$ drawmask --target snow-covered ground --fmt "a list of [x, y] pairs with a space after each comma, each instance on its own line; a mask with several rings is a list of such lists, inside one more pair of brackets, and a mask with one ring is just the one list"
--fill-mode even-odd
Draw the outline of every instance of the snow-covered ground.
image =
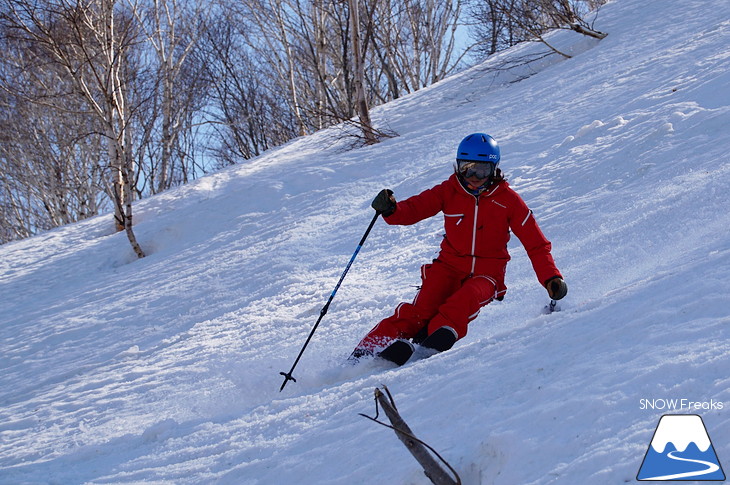
[[[410, 427], [455, 466], [465, 484], [614, 484], [634, 481], [660, 416], [668, 411], [701, 414], [721, 463], [730, 463], [730, 161], [730, 3], [725, 0], [616, 0], [603, 7], [595, 27], [610, 34], [600, 43], [571, 32], [554, 33], [550, 41], [576, 55], [568, 61], [553, 57], [526, 67], [494, 71], [507, 60], [543, 49], [525, 44], [438, 84], [373, 111], [374, 119], [401, 135], [371, 147], [350, 150], [338, 128], [303, 137], [253, 160], [136, 204], [136, 233], [149, 257], [136, 261], [123, 233], [113, 234], [111, 216], [100, 217], [0, 247], [0, 484], [158, 483], [191, 484], [425, 484], [430, 482], [393, 433], [357, 415], [374, 413], [373, 389], [387, 384]], [[280, 393], [281, 371], [288, 371], [371, 218], [370, 200], [382, 188], [391, 187], [400, 200], [438, 183], [451, 173], [456, 144], [469, 132], [490, 132], [502, 146], [502, 169], [535, 213], [571, 290], [558, 314], [540, 314], [547, 300], [518, 241], [511, 243], [507, 298], [484, 309], [464, 339], [448, 352], [395, 369], [372, 363], [350, 368], [342, 363], [362, 335], [400, 303], [411, 299], [419, 282], [419, 266], [434, 257], [442, 233], [440, 216], [411, 227], [391, 227], [378, 221], [293, 375], [298, 379]], [[671, 398], [700, 403], [700, 408], [655, 409]]]

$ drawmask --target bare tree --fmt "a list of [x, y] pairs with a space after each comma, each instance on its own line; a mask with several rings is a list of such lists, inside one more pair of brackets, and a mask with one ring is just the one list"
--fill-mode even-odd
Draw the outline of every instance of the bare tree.
[[[201, 108], [205, 98], [202, 71], [203, 64], [200, 59], [190, 55], [198, 48], [199, 39], [203, 34], [202, 27], [210, 9], [209, 1], [201, 0], [182, 2], [178, 0], [155, 0], [151, 2], [140, 2], [136, 0], [125, 0], [145, 36], [146, 42], [154, 53], [155, 64], [149, 66], [149, 71], [154, 71], [153, 80], [157, 93], [146, 102], [145, 117], [137, 120], [140, 125], [147, 125], [149, 135], [142, 144], [153, 147], [145, 151], [147, 160], [140, 160], [140, 167], [148, 167], [147, 182], [151, 193], [161, 192], [175, 184], [187, 182], [187, 161], [181, 157], [182, 152], [180, 143], [184, 140], [183, 133], [191, 129], [191, 116]], [[160, 126], [156, 137], [151, 132], [158, 121]], [[175, 178], [175, 165], [179, 167], [181, 179]]]
[[271, 2], [263, 0], [245, 0], [239, 3], [227, 3], [226, 7], [230, 9], [243, 29], [241, 40], [245, 43], [255, 57], [269, 68], [265, 71], [261, 71], [261, 75], [278, 90], [297, 122], [297, 133], [302, 136], [308, 132], [308, 123], [302, 110], [300, 72], [294, 51], [296, 47], [295, 40], [291, 38], [294, 29], [292, 20], [297, 5], [288, 3], [284, 0], [275, 0]]
[[368, 131], [374, 128], [362, 108], [397, 98], [404, 92], [412, 92], [446, 77], [457, 69], [463, 59], [455, 54], [455, 41], [462, 0], [429, 0], [425, 2], [410, 0], [363, 0], [343, 2], [336, 0], [277, 0], [273, 2], [245, 0], [236, 9], [245, 25], [250, 29], [245, 36], [256, 57], [269, 66], [261, 74], [270, 73], [270, 86], [278, 86], [300, 127], [300, 133], [313, 131], [340, 122], [353, 123], [362, 129], [367, 144], [379, 135]]
[[[184, 182], [207, 170], [251, 158], [294, 137], [340, 123], [357, 128], [366, 144], [383, 137], [383, 130], [372, 125], [370, 108], [441, 80], [463, 66], [463, 52], [456, 52], [456, 36], [464, 0], [109, 0], [0, 0], [2, 42], [23, 45], [23, 53], [0, 52], [1, 126], [9, 142], [0, 147], [0, 164], [8, 170], [0, 175], [0, 215], [4, 225], [2, 238], [22, 237], [113, 207], [117, 229], [125, 231], [138, 257], [144, 256], [133, 232], [132, 201]], [[22, 110], [34, 122], [31, 128], [20, 126], [11, 115]], [[5, 221], [12, 220], [14, 229], [7, 231]]]
[[263, 58], [254, 50], [250, 48], [249, 31], [246, 22], [242, 21], [241, 12], [231, 8], [220, 8], [202, 29], [203, 35], [197, 49], [190, 54], [196, 58], [193, 64], [201, 66], [200, 70], [211, 90], [205, 114], [207, 137], [203, 142], [208, 152], [216, 161], [216, 166], [224, 166], [255, 157], [267, 149], [285, 142], [301, 133], [303, 118], [291, 109], [290, 98], [281, 90], [280, 77], [272, 74], [271, 57]]
[[585, 18], [602, 4], [603, 0], [477, 0], [473, 8], [473, 14], [481, 24], [475, 29], [482, 46], [481, 51], [490, 54], [525, 40], [536, 40], [547, 46], [551, 51], [567, 58], [571, 56], [559, 50], [546, 39], [545, 34], [556, 29], [566, 29], [599, 39], [605, 38], [606, 34], [596, 30]]
[[297, 123], [297, 134], [305, 134], [350, 118], [354, 115], [355, 103], [352, 60], [350, 49], [349, 9], [343, 3], [332, 0], [278, 0], [271, 2], [256, 0], [247, 0], [238, 5], [239, 24], [245, 26], [243, 38], [260, 67], [257, 67], [262, 83], [276, 90], [278, 96], [287, 106]]
[[463, 67], [464, 52], [456, 52], [456, 43], [457, 31], [462, 13], [462, 0], [429, 0], [425, 1], [403, 0], [369, 0], [375, 3], [373, 11], [373, 35], [369, 74], [370, 78], [376, 82], [382, 79], [385, 84], [376, 92], [382, 102], [397, 98], [404, 93], [412, 92], [439, 81]]
[[74, 82], [76, 94], [82, 97], [91, 113], [97, 118], [106, 141], [107, 158], [110, 171], [109, 189], [114, 201], [116, 226], [118, 230], [124, 230], [136, 255], [141, 258], [144, 254], [136, 239], [132, 223], [133, 182], [135, 178], [131, 142], [130, 123], [133, 109], [128, 103], [128, 80], [134, 74], [131, 68], [133, 52], [138, 42], [138, 33], [132, 19], [117, 12], [117, 0], [93, 0], [85, 4], [61, 0], [47, 2], [41, 9], [36, 2], [27, 0], [5, 0], [5, 10], [4, 19], [14, 32], [39, 46]]
[[477, 54], [486, 57], [524, 41], [528, 40], [527, 32], [521, 29], [508, 12], [512, 12], [516, 0], [504, 1], [506, 0], [480, 0], [472, 3], [471, 14], [473, 18], [473, 28], [475, 37], [478, 41], [475, 50]]
[[[43, 52], [24, 40], [2, 35], [0, 51], [0, 212], [0, 224], [4, 229], [0, 242], [27, 237], [48, 229], [92, 216], [107, 208], [103, 191], [103, 173], [98, 163], [105, 155], [96, 133], [99, 129], [98, 123], [85, 107], [84, 101], [73, 93], [73, 83]], [[54, 86], [55, 97], [50, 95], [47, 86]], [[62, 98], [64, 109], [56, 109]]]

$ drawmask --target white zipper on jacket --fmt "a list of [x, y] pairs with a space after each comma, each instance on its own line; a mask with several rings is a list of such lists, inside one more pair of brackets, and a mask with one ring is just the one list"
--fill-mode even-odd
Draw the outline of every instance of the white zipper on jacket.
[[479, 195], [475, 195], [475, 206], [473, 226], [472, 237], [471, 253], [472, 257], [472, 263], [471, 267], [470, 276], [473, 276], [475, 268], [476, 260], [475, 249], [476, 251], [476, 235], [478, 218], [479, 206]]

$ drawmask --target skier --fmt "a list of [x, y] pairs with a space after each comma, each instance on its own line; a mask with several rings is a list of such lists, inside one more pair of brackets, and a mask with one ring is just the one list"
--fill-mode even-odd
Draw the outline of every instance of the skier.
[[562, 299], [567, 293], [567, 286], [553, 260], [550, 241], [543, 235], [531, 211], [519, 195], [508, 184], [499, 168], [500, 148], [492, 137], [482, 132], [465, 136], [457, 148], [455, 173], [439, 185], [397, 203], [391, 190], [383, 189], [370, 204], [391, 225], [410, 225], [443, 212], [445, 233], [437, 259], [421, 268], [422, 284], [412, 303], [400, 303], [392, 315], [379, 323], [365, 336], [352, 353], [350, 360], [357, 362], [361, 357], [376, 355], [400, 365], [406, 362], [414, 351], [413, 342], [437, 352], [446, 351], [467, 334], [468, 323], [477, 317], [481, 308], [495, 299], [502, 301], [506, 292], [504, 277], [509, 256], [507, 246], [511, 230], [519, 239], [526, 250], [538, 279], [553, 300]]

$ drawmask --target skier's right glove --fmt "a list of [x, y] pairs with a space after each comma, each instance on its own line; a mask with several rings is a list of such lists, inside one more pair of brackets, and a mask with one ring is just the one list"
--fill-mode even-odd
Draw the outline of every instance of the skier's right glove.
[[371, 203], [371, 207], [381, 214], [385, 217], [392, 215], [396, 209], [396, 201], [393, 195], [393, 191], [389, 189], [382, 189], [379, 193]]
[[545, 286], [551, 299], [555, 300], [559, 300], [565, 297], [568, 291], [567, 285], [561, 277], [555, 276], [546, 282]]

